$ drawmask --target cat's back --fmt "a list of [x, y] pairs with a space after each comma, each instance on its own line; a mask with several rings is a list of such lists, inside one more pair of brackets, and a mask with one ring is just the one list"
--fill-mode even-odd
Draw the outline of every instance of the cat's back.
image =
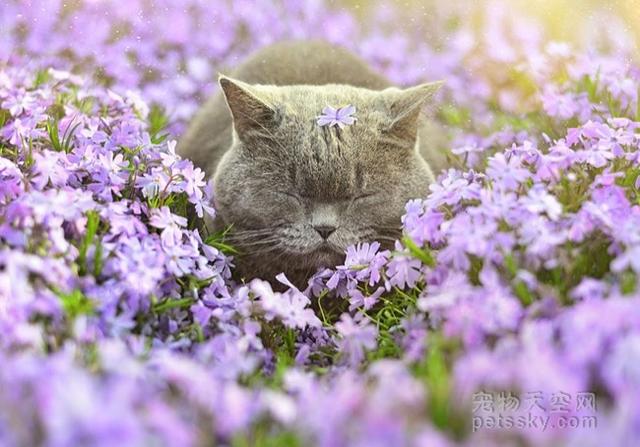
[[[364, 61], [347, 50], [330, 44], [318, 41], [294, 41], [274, 44], [266, 47], [253, 54], [229, 74], [236, 79], [252, 84], [285, 85], [310, 85], [343, 84], [378, 90], [391, 86], [388, 80], [371, 69]], [[232, 135], [232, 120], [222, 95], [219, 91], [211, 97], [196, 115], [185, 134], [179, 142], [178, 151], [208, 173], [211, 176], [220, 159], [231, 143]]]
[[391, 85], [387, 79], [369, 68], [367, 63], [346, 49], [320, 41], [293, 41], [274, 44], [264, 48], [250, 57], [233, 72], [233, 77], [249, 83], [258, 84], [287, 85], [305, 84], [310, 85], [343, 84], [372, 89], [376, 90], [383, 89]]

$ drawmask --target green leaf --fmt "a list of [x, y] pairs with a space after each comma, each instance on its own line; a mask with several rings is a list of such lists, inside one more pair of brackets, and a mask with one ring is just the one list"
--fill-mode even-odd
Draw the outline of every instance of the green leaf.
[[62, 149], [65, 153], [69, 153], [71, 150], [73, 141], [72, 140], [74, 134], [77, 129], [82, 123], [78, 122], [72, 128], [73, 119], [68, 125], [63, 135], [62, 145]]
[[154, 103], [150, 108], [148, 117], [149, 133], [152, 143], [159, 144], [166, 140], [168, 134], [165, 130], [169, 122], [169, 118], [162, 107]]
[[529, 305], [534, 301], [534, 297], [526, 285], [523, 281], [517, 281], [513, 287], [515, 295], [519, 298], [521, 302], [525, 307]]
[[54, 150], [58, 151], [62, 151], [62, 146], [60, 142], [58, 126], [58, 120], [54, 118], [50, 118], [47, 122], [46, 127], [47, 133], [49, 137], [50, 142]]
[[41, 69], [36, 72], [36, 75], [34, 81], [34, 88], [38, 88], [40, 86], [48, 82], [51, 78], [51, 76], [48, 69]]
[[418, 376], [422, 378], [426, 383], [428, 387], [429, 403], [429, 409], [433, 420], [436, 426], [443, 428], [449, 426], [450, 403], [449, 396], [451, 387], [449, 373], [443, 349], [443, 342], [439, 336], [435, 334], [430, 338], [428, 353], [418, 368]]
[[98, 239], [95, 244], [94, 263], [94, 267], [93, 274], [96, 279], [101, 276], [103, 265], [103, 248], [101, 239]]
[[218, 249], [223, 253], [229, 255], [235, 255], [239, 253], [237, 249], [230, 245], [224, 242], [227, 235], [232, 230], [232, 226], [229, 226], [222, 230], [214, 233], [205, 238], [204, 243]]
[[303, 444], [294, 432], [274, 430], [272, 424], [262, 423], [252, 430], [244, 433], [235, 434], [231, 442], [231, 447], [301, 447], [308, 444]]
[[176, 299], [170, 298], [163, 301], [154, 305], [153, 306], [153, 311], [157, 313], [162, 313], [171, 309], [178, 308], [185, 308], [190, 307], [194, 302], [194, 298], [186, 298]]
[[635, 292], [637, 288], [637, 278], [635, 274], [631, 271], [627, 271], [622, 274], [622, 277], [620, 283], [620, 289], [623, 295], [629, 295]]
[[509, 253], [504, 256], [504, 264], [508, 272], [512, 277], [516, 275], [518, 271], [518, 267], [516, 262], [515, 259], [511, 253]]
[[68, 294], [62, 293], [58, 293], [58, 296], [61, 301], [62, 307], [68, 319], [73, 321], [77, 316], [84, 315], [90, 315], [94, 313], [94, 303], [79, 290], [75, 290]]
[[86, 232], [79, 249], [78, 263], [80, 275], [85, 275], [88, 270], [87, 262], [86, 258], [89, 246], [91, 246], [97, 233], [100, 222], [100, 219], [98, 213], [94, 211], [87, 212], [87, 219]]
[[8, 110], [2, 109], [0, 107], [0, 128], [4, 126], [8, 121], [10, 117], [10, 114]]
[[407, 236], [403, 236], [402, 241], [403, 244], [409, 251], [414, 257], [422, 261], [426, 265], [430, 267], [435, 267], [436, 263], [435, 259], [432, 254], [428, 249], [424, 248], [420, 248], [411, 238]]

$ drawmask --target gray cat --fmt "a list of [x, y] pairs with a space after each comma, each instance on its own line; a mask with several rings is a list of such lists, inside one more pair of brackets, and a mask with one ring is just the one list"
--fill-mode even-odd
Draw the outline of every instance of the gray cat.
[[[219, 76], [222, 94], [214, 95], [199, 112], [179, 144], [179, 151], [213, 176], [217, 228], [232, 225], [230, 241], [242, 253], [236, 260], [238, 272], [246, 278], [261, 277], [271, 280], [280, 272], [301, 287], [308, 276], [322, 266], [333, 266], [343, 261], [346, 247], [357, 242], [377, 240], [389, 247], [400, 234], [400, 218], [409, 199], [425, 196], [435, 171], [444, 166], [443, 155], [432, 148], [421, 109], [437, 90], [441, 83], [424, 84], [403, 90], [391, 86], [390, 82], [369, 68], [364, 61], [343, 49], [319, 42], [290, 42], [269, 46], [256, 53], [237, 68], [230, 77]], [[337, 107], [355, 105], [355, 123], [344, 126], [319, 126], [318, 117], [326, 106]]]

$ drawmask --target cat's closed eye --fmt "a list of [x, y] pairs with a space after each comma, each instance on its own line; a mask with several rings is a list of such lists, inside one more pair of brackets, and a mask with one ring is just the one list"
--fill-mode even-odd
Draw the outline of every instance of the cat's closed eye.
[[278, 195], [293, 199], [299, 203], [304, 205], [304, 198], [298, 194], [294, 192], [284, 191], [275, 191]]
[[[275, 191], [278, 195], [293, 199], [302, 204], [309, 203], [307, 202], [313, 201], [313, 197], [306, 196], [295, 192], [287, 191]], [[351, 202], [351, 203], [364, 201], [371, 198], [376, 196], [379, 192], [372, 191], [370, 192], [365, 192], [354, 195], [349, 197], [345, 200], [339, 201], [340, 202]]]

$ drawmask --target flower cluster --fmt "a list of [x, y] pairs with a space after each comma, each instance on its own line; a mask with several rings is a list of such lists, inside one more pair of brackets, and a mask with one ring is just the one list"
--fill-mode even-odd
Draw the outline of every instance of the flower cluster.
[[[0, 250], [0, 445], [222, 445], [423, 446], [490, 445], [506, 441], [520, 445], [636, 445], [640, 437], [640, 288], [640, 68], [632, 63], [625, 35], [588, 35], [585, 47], [549, 41], [528, 18], [506, 14], [503, 1], [487, 2], [482, 21], [464, 12], [469, 2], [449, 2], [422, 20], [407, 20], [415, 11], [384, 4], [373, 10], [364, 27], [349, 13], [318, 2], [87, 1], [6, 1], [0, 11]], [[319, 36], [348, 45], [399, 83], [447, 79], [432, 116], [451, 140], [450, 166], [422, 197], [408, 202], [394, 250], [383, 250], [377, 241], [349, 247], [343, 264], [314, 274], [303, 291], [279, 274], [280, 290], [261, 278], [245, 284], [234, 277], [232, 245], [205, 224], [214, 215], [212, 186], [203, 172], [175, 154], [175, 139], [203, 97], [212, 92], [216, 70], [223, 70], [252, 49], [278, 39]], [[598, 427], [573, 431], [556, 425], [544, 431], [523, 427], [471, 430], [472, 396], [479, 391], [501, 393], [596, 394]]]

